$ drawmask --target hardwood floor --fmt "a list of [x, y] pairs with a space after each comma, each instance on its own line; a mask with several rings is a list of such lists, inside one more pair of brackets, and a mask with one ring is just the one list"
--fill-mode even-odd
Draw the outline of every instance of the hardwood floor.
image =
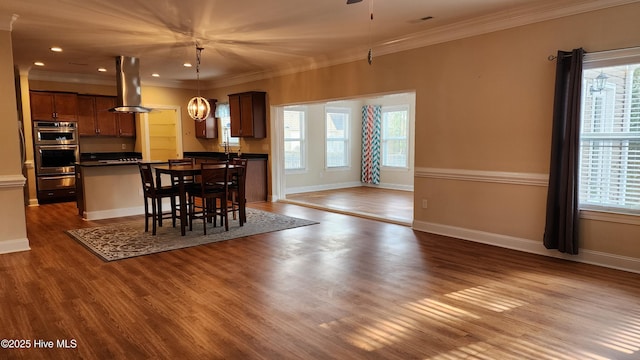
[[[31, 349], [0, 349], [1, 359], [441, 359], [636, 359], [640, 357], [640, 275], [534, 255], [414, 231], [408, 227], [281, 203], [253, 203], [254, 208], [320, 221], [317, 225], [258, 235], [240, 239], [106, 263], [66, 235], [63, 230], [131, 219], [90, 222], [80, 220], [72, 203], [27, 208], [28, 232], [32, 251], [0, 255], [0, 329], [2, 339], [30, 339]], [[75, 340], [76, 348], [34, 349], [34, 341]]]
[[346, 214], [353, 214], [363, 217], [411, 226], [413, 219], [413, 192], [361, 186], [357, 187], [292, 194], [286, 195], [286, 202]]

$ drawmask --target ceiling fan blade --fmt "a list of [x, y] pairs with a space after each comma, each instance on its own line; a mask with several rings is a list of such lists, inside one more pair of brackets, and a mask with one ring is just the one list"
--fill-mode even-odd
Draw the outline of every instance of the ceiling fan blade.
[[346, 4], [352, 4], [357, 3], [363, 1], [361, 0], [347, 0]]

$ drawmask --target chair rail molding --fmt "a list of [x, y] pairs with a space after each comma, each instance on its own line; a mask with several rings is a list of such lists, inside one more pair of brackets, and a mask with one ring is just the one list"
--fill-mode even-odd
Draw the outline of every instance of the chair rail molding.
[[26, 182], [26, 178], [22, 175], [21, 174], [19, 175], [0, 175], [0, 188], [19, 188], [24, 187], [24, 186]]
[[548, 187], [548, 174], [492, 171], [457, 169], [435, 168], [417, 167], [415, 170], [415, 178], [421, 178], [442, 179], [464, 181], [483, 182], [505, 184]]

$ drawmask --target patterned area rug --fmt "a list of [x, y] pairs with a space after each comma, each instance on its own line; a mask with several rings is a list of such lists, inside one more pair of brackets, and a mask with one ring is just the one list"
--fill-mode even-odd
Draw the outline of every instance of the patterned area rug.
[[144, 220], [97, 227], [69, 230], [65, 232], [105, 261], [119, 260], [133, 257], [228, 240], [264, 233], [317, 224], [316, 222], [248, 208], [247, 213], [247, 222], [240, 228], [238, 221], [230, 219], [229, 226], [229, 231], [224, 231], [224, 227], [219, 225], [215, 227], [211, 224], [207, 224], [207, 235], [203, 235], [202, 220], [194, 221], [192, 232], [188, 230], [185, 236], [180, 235], [179, 222], [174, 229], [170, 220], [163, 221], [163, 227], [158, 227], [156, 236], [151, 235], [151, 221], [149, 225], [149, 232], [144, 233]]

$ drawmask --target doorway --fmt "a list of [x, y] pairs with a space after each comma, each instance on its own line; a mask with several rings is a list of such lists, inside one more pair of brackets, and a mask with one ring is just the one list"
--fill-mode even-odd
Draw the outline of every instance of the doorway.
[[[358, 98], [314, 103], [285, 105], [271, 108], [272, 147], [272, 185], [273, 201], [283, 201], [320, 208], [327, 210], [408, 225], [413, 223], [413, 187], [414, 175], [415, 91], [395, 94], [374, 95]], [[380, 105], [387, 110], [401, 108], [407, 111], [407, 160], [403, 166], [382, 166], [381, 171], [381, 182], [377, 185], [363, 184], [360, 180], [362, 137], [362, 109], [364, 105]], [[342, 166], [327, 166], [331, 146], [325, 138], [330, 130], [334, 129], [328, 119], [330, 114], [337, 111], [350, 114], [346, 127], [348, 136], [340, 138], [348, 144], [349, 152]], [[285, 157], [296, 151], [300, 151], [293, 160], [302, 159], [291, 163], [302, 165], [296, 169], [285, 169]], [[390, 215], [388, 211], [393, 211], [397, 216]]]
[[180, 108], [176, 107], [151, 106], [154, 110], [145, 114], [141, 114], [141, 126], [142, 136], [140, 136], [143, 159], [151, 161], [166, 161], [172, 158], [182, 158], [183, 154]]

